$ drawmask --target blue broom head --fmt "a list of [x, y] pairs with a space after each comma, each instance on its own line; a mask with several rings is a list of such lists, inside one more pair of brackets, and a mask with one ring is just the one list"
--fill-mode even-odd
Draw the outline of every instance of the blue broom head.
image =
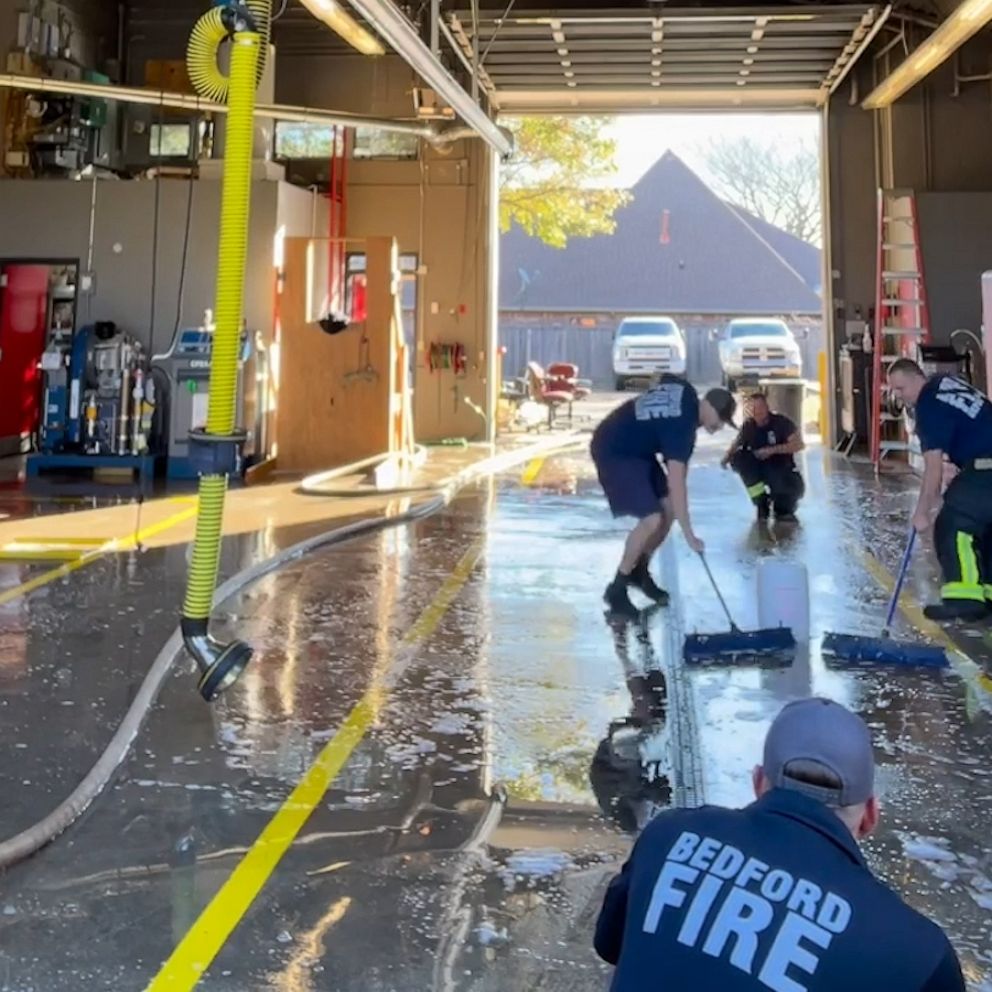
[[852, 662], [871, 664], [917, 666], [936, 668], [946, 668], [949, 664], [945, 650], [939, 646], [896, 641], [889, 638], [868, 637], [846, 634], [829, 633], [824, 636], [821, 652], [829, 661]]
[[726, 632], [687, 635], [683, 649], [683, 659], [688, 664], [702, 665], [709, 664], [743, 664], [756, 661], [772, 664], [789, 664], [796, 649], [796, 641], [791, 629], [783, 627], [750, 631], [731, 630]]

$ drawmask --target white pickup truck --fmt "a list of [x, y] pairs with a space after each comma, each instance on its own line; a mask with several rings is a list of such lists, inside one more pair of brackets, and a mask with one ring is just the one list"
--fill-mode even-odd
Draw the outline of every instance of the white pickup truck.
[[734, 390], [741, 379], [750, 376], [764, 377], [775, 376], [802, 377], [802, 359], [799, 344], [783, 320], [763, 318], [742, 318], [730, 321], [718, 335], [720, 364], [725, 387]]
[[665, 316], [627, 317], [620, 323], [614, 335], [612, 362], [617, 391], [623, 391], [629, 381], [636, 378], [649, 379], [661, 373], [684, 375], [686, 370], [686, 344], [681, 330], [674, 320]]

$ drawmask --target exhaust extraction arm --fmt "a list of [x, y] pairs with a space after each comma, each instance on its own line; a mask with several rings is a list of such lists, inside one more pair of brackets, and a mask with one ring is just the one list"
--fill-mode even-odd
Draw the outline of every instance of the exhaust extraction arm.
[[[247, 4], [232, 2], [211, 9], [196, 24], [190, 42], [187, 59], [191, 79], [200, 95], [229, 104], [222, 188], [213, 349], [210, 372], [206, 430], [191, 432], [188, 447], [199, 476], [197, 525], [181, 623], [183, 642], [200, 669], [199, 692], [208, 703], [236, 681], [252, 657], [252, 648], [238, 639], [224, 644], [210, 635], [209, 626], [218, 573], [222, 536], [222, 523], [228, 478], [236, 469], [239, 448], [245, 437], [235, 425], [236, 399], [250, 205], [254, 109], [256, 89], [267, 52], [270, 12], [270, 0], [248, 0]], [[219, 47], [228, 38], [232, 44], [229, 77], [225, 77], [216, 66]]]

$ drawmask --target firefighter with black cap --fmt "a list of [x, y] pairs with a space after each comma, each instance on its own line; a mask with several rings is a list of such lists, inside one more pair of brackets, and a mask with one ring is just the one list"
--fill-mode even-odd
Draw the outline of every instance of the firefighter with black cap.
[[[914, 411], [915, 425], [924, 459], [923, 479], [911, 523], [918, 533], [924, 533], [933, 525], [936, 550], [942, 573], [941, 602], [925, 606], [924, 613], [929, 619], [975, 621], [987, 617], [992, 599], [992, 402], [965, 380], [943, 373], [927, 378], [917, 362], [902, 358], [891, 365], [888, 375], [889, 387], [894, 396]], [[959, 470], [941, 499], [945, 458]]]
[[702, 399], [686, 379], [666, 374], [646, 392], [614, 409], [597, 427], [591, 443], [591, 454], [614, 517], [631, 516], [639, 520], [628, 536], [620, 566], [604, 597], [612, 614], [635, 619], [640, 613], [629, 598], [628, 587], [636, 587], [657, 603], [666, 604], [669, 595], [656, 584], [649, 571], [649, 561], [665, 539], [673, 521], [677, 520], [691, 550], [702, 553], [704, 546], [693, 530], [689, 513], [686, 480], [689, 459], [693, 453], [699, 427], [713, 434], [725, 425], [734, 426], [736, 402], [731, 393], [721, 388], [710, 389]]

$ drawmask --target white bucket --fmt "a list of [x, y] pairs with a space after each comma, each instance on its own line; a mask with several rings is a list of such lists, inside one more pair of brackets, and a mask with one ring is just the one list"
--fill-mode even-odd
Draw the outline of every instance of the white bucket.
[[798, 642], [810, 639], [810, 612], [808, 575], [805, 565], [774, 559], [760, 563], [757, 574], [758, 620], [760, 628], [785, 626], [791, 628]]

